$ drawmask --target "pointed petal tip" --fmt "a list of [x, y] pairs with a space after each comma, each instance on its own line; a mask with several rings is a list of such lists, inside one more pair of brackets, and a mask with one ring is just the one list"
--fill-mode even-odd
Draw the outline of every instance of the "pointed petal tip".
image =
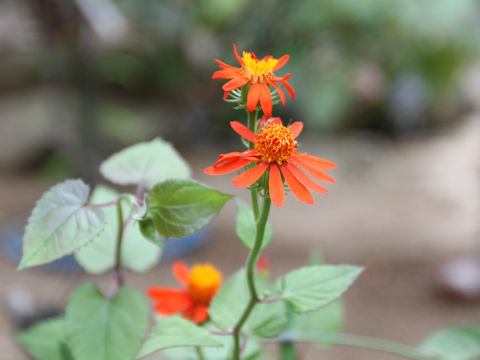
[[284, 202], [278, 203], [272, 200], [272, 202], [276, 207], [281, 208], [284, 206]]

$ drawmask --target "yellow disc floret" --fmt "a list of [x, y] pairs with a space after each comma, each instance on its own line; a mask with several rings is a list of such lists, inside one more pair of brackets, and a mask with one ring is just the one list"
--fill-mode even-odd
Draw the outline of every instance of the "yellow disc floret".
[[255, 148], [262, 157], [263, 161], [270, 163], [275, 162], [280, 165], [289, 160], [292, 154], [296, 150], [297, 144], [290, 130], [285, 126], [274, 123], [264, 128], [258, 135]]
[[216, 293], [219, 288], [222, 281], [222, 275], [212, 264], [201, 264], [199, 265], [195, 265], [191, 270], [188, 277], [188, 290], [191, 296], [196, 302], [201, 303], [208, 304]]
[[243, 76], [247, 77], [251, 82], [255, 83], [264, 82], [270, 79], [273, 74], [273, 71], [278, 62], [278, 60], [272, 57], [267, 57], [261, 60], [257, 59], [256, 56], [249, 52], [243, 52], [242, 60], [244, 64], [243, 67]]

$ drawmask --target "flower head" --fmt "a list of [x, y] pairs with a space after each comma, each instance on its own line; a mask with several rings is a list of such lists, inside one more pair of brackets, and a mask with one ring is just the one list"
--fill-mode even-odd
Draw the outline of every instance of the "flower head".
[[279, 78], [273, 73], [283, 67], [289, 61], [289, 55], [285, 55], [277, 59], [271, 56], [267, 56], [259, 60], [253, 52], [243, 52], [242, 57], [239, 55], [235, 44], [233, 45], [234, 53], [241, 67], [235, 67], [214, 59], [222, 69], [215, 72], [212, 77], [214, 79], [232, 79], [226, 83], [222, 87], [225, 93], [225, 98], [228, 97], [229, 92], [249, 84], [247, 99], [247, 108], [250, 112], [254, 111], [259, 102], [265, 115], [270, 117], [272, 113], [272, 96], [270, 90], [270, 86], [275, 88], [284, 106], [286, 101], [285, 95], [279, 84], [283, 85], [293, 100], [295, 97], [295, 92], [287, 80], [291, 77], [291, 73]]
[[212, 264], [198, 264], [189, 269], [184, 263], [176, 262], [171, 269], [179, 282], [184, 285], [184, 289], [161, 288], [148, 288], [147, 293], [150, 298], [156, 302], [155, 307], [156, 312], [161, 315], [171, 315], [179, 313], [183, 313], [184, 317], [196, 323], [201, 323], [207, 319], [208, 315], [208, 306], [218, 290], [222, 281], [222, 275]]
[[231, 122], [232, 128], [243, 137], [254, 144], [254, 149], [241, 152], [234, 152], [220, 155], [218, 160], [213, 166], [206, 168], [204, 172], [211, 175], [220, 175], [230, 173], [243, 168], [250, 164], [257, 164], [232, 179], [232, 185], [239, 187], [250, 187], [266, 173], [268, 174], [269, 194], [272, 201], [276, 206], [281, 207], [284, 203], [284, 181], [297, 199], [308, 204], [313, 204], [314, 200], [309, 190], [320, 193], [328, 193], [327, 189], [313, 181], [307, 174], [317, 180], [328, 182], [335, 182], [334, 178], [323, 171], [336, 168], [336, 163], [297, 151], [297, 143], [296, 139], [303, 129], [303, 122], [294, 122], [289, 127], [284, 126], [279, 118], [274, 118], [269, 124], [260, 131], [258, 135], [253, 132], [238, 122]]

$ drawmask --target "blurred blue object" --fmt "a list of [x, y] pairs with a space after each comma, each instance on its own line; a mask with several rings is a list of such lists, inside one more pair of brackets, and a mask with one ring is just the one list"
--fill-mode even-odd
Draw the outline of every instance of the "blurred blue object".
[[209, 236], [209, 226], [200, 230], [190, 235], [179, 238], [171, 238], [164, 241], [166, 245], [164, 249], [162, 255], [161, 260], [170, 260], [178, 258], [188, 253], [193, 252], [199, 248], [206, 243]]
[[[26, 225], [27, 219], [23, 217], [13, 221], [7, 226], [0, 230], [0, 247], [1, 253], [16, 263], [19, 263], [22, 252], [22, 242], [23, 232]], [[209, 231], [207, 227], [195, 233], [178, 239], [171, 238], [165, 241], [166, 246], [163, 250], [161, 260], [173, 260], [196, 250], [207, 242]], [[52, 263], [41, 266], [44, 269], [58, 271], [77, 271], [82, 268], [76, 261], [73, 255], [68, 255]]]
[[[0, 230], [0, 240], [2, 253], [18, 264], [20, 261], [22, 253], [22, 240], [24, 231], [27, 221], [27, 217], [22, 217], [13, 221], [7, 226]], [[77, 271], [81, 269], [75, 260], [73, 255], [69, 255], [58, 260], [52, 263], [41, 266], [44, 269], [60, 271]]]

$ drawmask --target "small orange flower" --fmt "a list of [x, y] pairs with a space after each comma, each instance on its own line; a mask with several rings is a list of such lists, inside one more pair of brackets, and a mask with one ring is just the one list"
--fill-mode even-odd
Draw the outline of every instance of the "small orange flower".
[[260, 257], [258, 260], [257, 265], [256, 267], [258, 272], [268, 272], [270, 269], [269, 259], [265, 257]]
[[182, 313], [184, 318], [189, 319], [195, 323], [202, 323], [208, 318], [208, 306], [218, 290], [222, 281], [222, 275], [212, 264], [205, 264], [195, 265], [191, 270], [183, 263], [177, 262], [172, 265], [172, 271], [176, 278], [186, 288], [182, 289], [162, 288], [148, 288], [147, 293], [150, 298], [156, 302], [155, 309], [158, 314], [163, 315], [170, 315]]
[[270, 117], [272, 113], [272, 98], [270, 90], [270, 85], [274, 87], [277, 91], [281, 101], [284, 106], [286, 101], [285, 94], [278, 84], [279, 83], [283, 85], [293, 100], [295, 97], [295, 92], [287, 80], [291, 77], [291, 73], [281, 77], [275, 76], [274, 72], [282, 68], [289, 61], [289, 55], [285, 55], [277, 59], [271, 56], [267, 56], [262, 59], [258, 59], [253, 52], [243, 52], [242, 57], [239, 56], [235, 43], [233, 46], [235, 55], [237, 60], [241, 66], [240, 68], [226, 64], [216, 59], [214, 59], [222, 70], [217, 71], [213, 74], [212, 79], [232, 79], [226, 83], [222, 87], [225, 93], [224, 98], [227, 98], [230, 91], [240, 88], [250, 83], [247, 98], [247, 108], [250, 112], [254, 111], [259, 102], [265, 115]]
[[336, 167], [336, 163], [304, 153], [297, 152], [297, 143], [296, 139], [303, 129], [303, 122], [294, 122], [288, 128], [282, 125], [280, 118], [275, 118], [257, 135], [239, 122], [231, 122], [232, 128], [240, 135], [254, 144], [254, 148], [243, 152], [234, 152], [220, 155], [218, 161], [212, 166], [205, 169], [205, 173], [211, 175], [221, 175], [236, 171], [252, 163], [258, 163], [254, 167], [247, 170], [234, 178], [232, 184], [238, 187], [248, 187], [254, 184], [269, 169], [269, 192], [272, 202], [280, 208], [284, 203], [284, 189], [283, 184], [284, 180], [296, 198], [304, 203], [313, 204], [314, 200], [308, 189], [320, 193], [328, 193], [327, 189], [316, 183], [299, 168], [300, 166], [315, 179], [328, 182], [336, 181], [322, 170], [330, 170]]

